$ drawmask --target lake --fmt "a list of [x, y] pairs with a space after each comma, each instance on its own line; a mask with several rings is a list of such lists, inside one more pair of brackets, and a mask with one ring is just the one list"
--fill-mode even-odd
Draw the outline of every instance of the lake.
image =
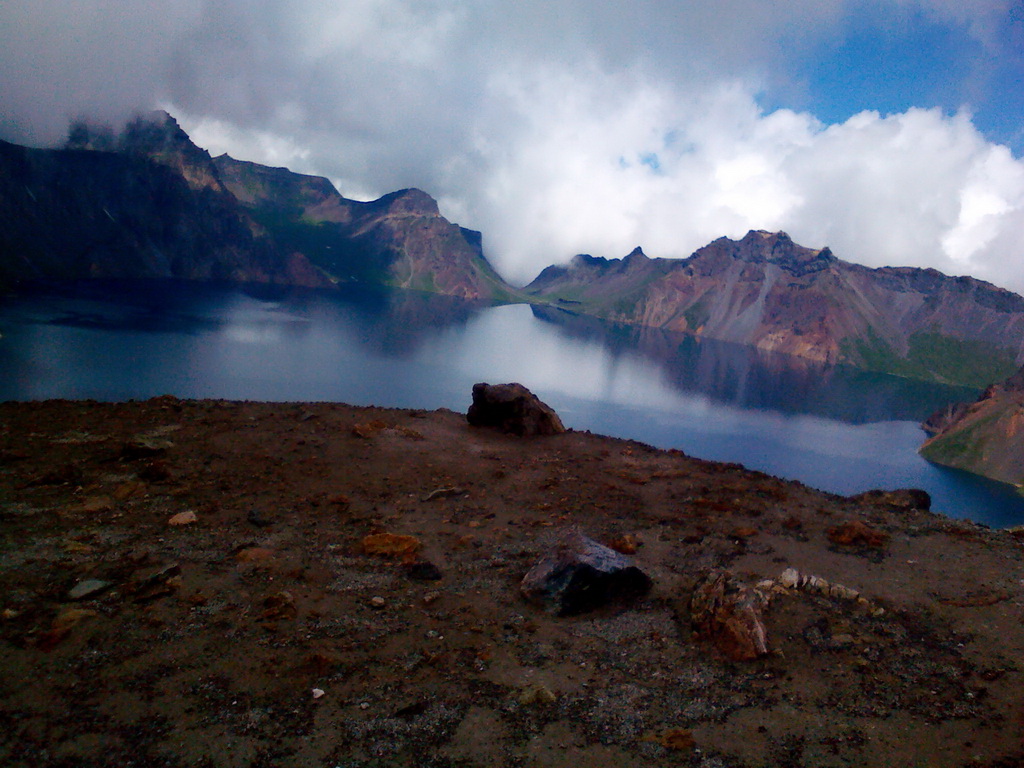
[[917, 425], [924, 417], [949, 402], [974, 399], [974, 392], [838, 367], [827, 367], [734, 345], [651, 329], [611, 325], [555, 309], [524, 306], [479, 307], [453, 298], [367, 288], [347, 288], [338, 293], [275, 289], [245, 289], [166, 283], [123, 282], [73, 287], [0, 301], [0, 401], [63, 398], [115, 401], [171, 394], [181, 397], [279, 401], [340, 401], [361, 405], [466, 411], [474, 382], [520, 381], [556, 409], [568, 427], [637, 440], [709, 459], [729, 461], [843, 495], [875, 488], [919, 487], [931, 493], [936, 511], [997, 526], [1024, 524], [1024, 499], [1007, 486], [927, 463], [916, 452], [925, 435]]

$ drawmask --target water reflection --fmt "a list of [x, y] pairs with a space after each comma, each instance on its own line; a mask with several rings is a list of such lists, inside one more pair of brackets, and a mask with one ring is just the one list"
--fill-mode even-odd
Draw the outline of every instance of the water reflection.
[[663, 377], [672, 386], [683, 391], [705, 395], [715, 401], [745, 408], [773, 410], [794, 414], [813, 414], [852, 423], [865, 423], [890, 420], [920, 421], [950, 402], [975, 399], [977, 392], [966, 388], [945, 386], [868, 372], [845, 366], [824, 365], [800, 358], [760, 350], [750, 347], [647, 327], [605, 323], [593, 318], [550, 307], [533, 307], [534, 316], [572, 338], [599, 342], [614, 355], [639, 355], [659, 366]]

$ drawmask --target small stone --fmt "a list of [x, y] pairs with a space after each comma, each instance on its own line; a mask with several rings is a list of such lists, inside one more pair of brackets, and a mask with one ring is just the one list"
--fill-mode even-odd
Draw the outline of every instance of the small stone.
[[695, 749], [696, 745], [695, 739], [690, 729], [672, 728], [658, 735], [654, 740], [659, 744], [667, 749], [678, 751], [691, 752]]
[[787, 568], [782, 573], [779, 580], [779, 584], [785, 588], [790, 589], [798, 589], [800, 582], [800, 573], [794, 568]]
[[829, 595], [830, 585], [828, 581], [820, 577], [811, 575], [813, 576], [807, 576], [803, 584], [804, 591], [814, 594]]
[[362, 702], [358, 705], [360, 709], [365, 711], [365, 710], [369, 709], [370, 706], [368, 702]]
[[432, 563], [425, 560], [419, 560], [408, 565], [405, 570], [406, 577], [415, 581], [439, 581], [442, 577], [442, 572]]
[[67, 597], [72, 600], [80, 600], [97, 595], [102, 592], [113, 586], [112, 582], [96, 579], [83, 580], [77, 584], [67, 593]]
[[263, 602], [264, 608], [259, 617], [261, 620], [270, 621], [285, 620], [294, 619], [297, 615], [297, 610], [294, 599], [291, 593], [284, 590], [266, 597]]
[[152, 457], [160, 455], [174, 447], [174, 443], [168, 440], [146, 435], [139, 435], [126, 442], [122, 448], [122, 457], [129, 460]]
[[93, 496], [84, 500], [79, 508], [81, 512], [93, 514], [112, 510], [114, 507], [114, 501], [108, 496]]
[[423, 603], [426, 605], [430, 605], [438, 601], [441, 597], [441, 593], [436, 591], [426, 593], [423, 597]]
[[247, 521], [255, 527], [261, 528], [270, 526], [273, 522], [271, 518], [264, 512], [255, 508], [248, 511], [247, 516]]
[[380, 420], [373, 420], [369, 422], [356, 424], [352, 428], [352, 434], [357, 437], [364, 439], [369, 439], [383, 430], [387, 429], [387, 424]]
[[312, 688], [312, 696], [314, 700], [319, 699], [325, 695], [325, 691], [319, 688]]
[[182, 526], [196, 523], [198, 519], [196, 513], [193, 511], [189, 510], [178, 513], [170, 518], [168, 521], [168, 525], [173, 526]]
[[546, 704], [551, 704], [557, 702], [557, 695], [546, 686], [542, 684], [534, 684], [523, 691], [519, 697], [519, 701], [521, 705]]
[[420, 548], [421, 544], [419, 540], [412, 536], [384, 533], [367, 535], [362, 541], [361, 546], [363, 553], [388, 557], [411, 559]]
[[438, 499], [455, 497], [464, 495], [468, 492], [464, 489], [459, 487], [442, 487], [434, 490], [428, 493], [420, 499], [424, 502], [430, 502]]
[[829, 591], [830, 597], [846, 600], [856, 600], [859, 596], [859, 592], [843, 585], [836, 584], [831, 584]]
[[378, 609], [382, 608], [387, 604], [384, 598], [379, 596], [375, 596], [370, 599], [370, 603], [371, 607]]
[[52, 622], [50, 630], [41, 636], [37, 642], [37, 647], [45, 651], [53, 650], [82, 620], [99, 615], [96, 611], [78, 608], [68, 608], [61, 612]]
[[609, 548], [624, 555], [632, 555], [636, 553], [640, 545], [636, 537], [631, 534], [626, 534], [613, 539], [608, 544]]
[[274, 550], [262, 547], [247, 547], [236, 553], [235, 558], [238, 562], [247, 563], [262, 562], [270, 559], [275, 555]]
[[123, 483], [114, 490], [113, 496], [116, 501], [122, 502], [139, 495], [145, 492], [146, 488], [145, 483], [135, 480]]
[[831, 543], [838, 546], [859, 546], [871, 548], [881, 548], [889, 538], [887, 534], [876, 530], [859, 520], [854, 520], [831, 528], [826, 532]]

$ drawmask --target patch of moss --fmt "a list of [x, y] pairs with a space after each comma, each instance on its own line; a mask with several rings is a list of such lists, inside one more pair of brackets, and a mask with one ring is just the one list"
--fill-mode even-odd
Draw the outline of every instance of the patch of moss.
[[695, 330], [707, 324], [710, 317], [710, 311], [706, 297], [703, 296], [687, 308], [683, 313], [689, 329]]
[[969, 425], [935, 439], [927, 445], [921, 448], [920, 453], [924, 458], [941, 464], [978, 471], [983, 458], [983, 452], [986, 439], [985, 436], [990, 426], [997, 418], [999, 414], [992, 414]]
[[959, 339], [936, 332], [920, 332], [910, 336], [908, 354], [904, 357], [870, 328], [866, 337], [855, 339], [845, 339], [840, 346], [840, 351], [847, 360], [868, 370], [901, 376], [981, 389], [990, 384], [1005, 380], [1017, 369], [1011, 353], [994, 345]]

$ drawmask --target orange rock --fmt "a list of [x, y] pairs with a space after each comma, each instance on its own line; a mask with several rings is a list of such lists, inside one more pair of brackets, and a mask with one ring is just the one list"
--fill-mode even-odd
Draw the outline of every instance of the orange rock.
[[114, 504], [111, 498], [107, 496], [93, 496], [84, 500], [80, 508], [81, 511], [87, 513], [95, 513], [109, 511], [114, 508]]
[[711, 641], [722, 654], [734, 661], [752, 660], [768, 654], [767, 630], [763, 621], [763, 611], [768, 601], [759, 591], [743, 584], [727, 571], [712, 571], [699, 581], [690, 600], [690, 612], [692, 624], [699, 637]]
[[261, 562], [270, 559], [274, 554], [274, 550], [268, 548], [258, 547], [248, 547], [238, 552], [235, 556], [236, 560], [243, 563]]
[[635, 536], [631, 534], [626, 534], [612, 540], [608, 543], [608, 547], [613, 550], [622, 554], [629, 555], [635, 554], [639, 548], [639, 543]]
[[406, 559], [412, 558], [422, 545], [419, 540], [412, 536], [384, 533], [367, 535], [362, 541], [362, 551], [367, 554]]
[[112, 494], [114, 499], [118, 501], [124, 501], [132, 497], [143, 493], [146, 487], [144, 483], [137, 481], [129, 481], [118, 486]]
[[737, 527], [731, 531], [730, 536], [733, 538], [745, 539], [757, 535], [758, 531], [756, 529], [749, 527]]
[[181, 512], [171, 517], [168, 521], [168, 525], [173, 526], [180, 526], [189, 525], [197, 522], [197, 514], [193, 511], [192, 510]]
[[83, 619], [98, 616], [97, 612], [89, 609], [69, 608], [61, 612], [54, 620], [49, 631], [42, 635], [37, 642], [37, 647], [45, 651], [53, 650]]
[[827, 533], [829, 539], [833, 544], [843, 546], [863, 546], [875, 548], [881, 548], [888, 539], [888, 534], [873, 529], [861, 521], [851, 521], [841, 525], [830, 528]]
[[655, 742], [668, 749], [679, 751], [693, 751], [697, 745], [691, 730], [679, 728], [672, 728], [660, 734], [655, 740]]
[[354, 425], [351, 432], [356, 436], [365, 439], [369, 439], [379, 432], [387, 428], [387, 424], [380, 420], [375, 420], [368, 422]]

